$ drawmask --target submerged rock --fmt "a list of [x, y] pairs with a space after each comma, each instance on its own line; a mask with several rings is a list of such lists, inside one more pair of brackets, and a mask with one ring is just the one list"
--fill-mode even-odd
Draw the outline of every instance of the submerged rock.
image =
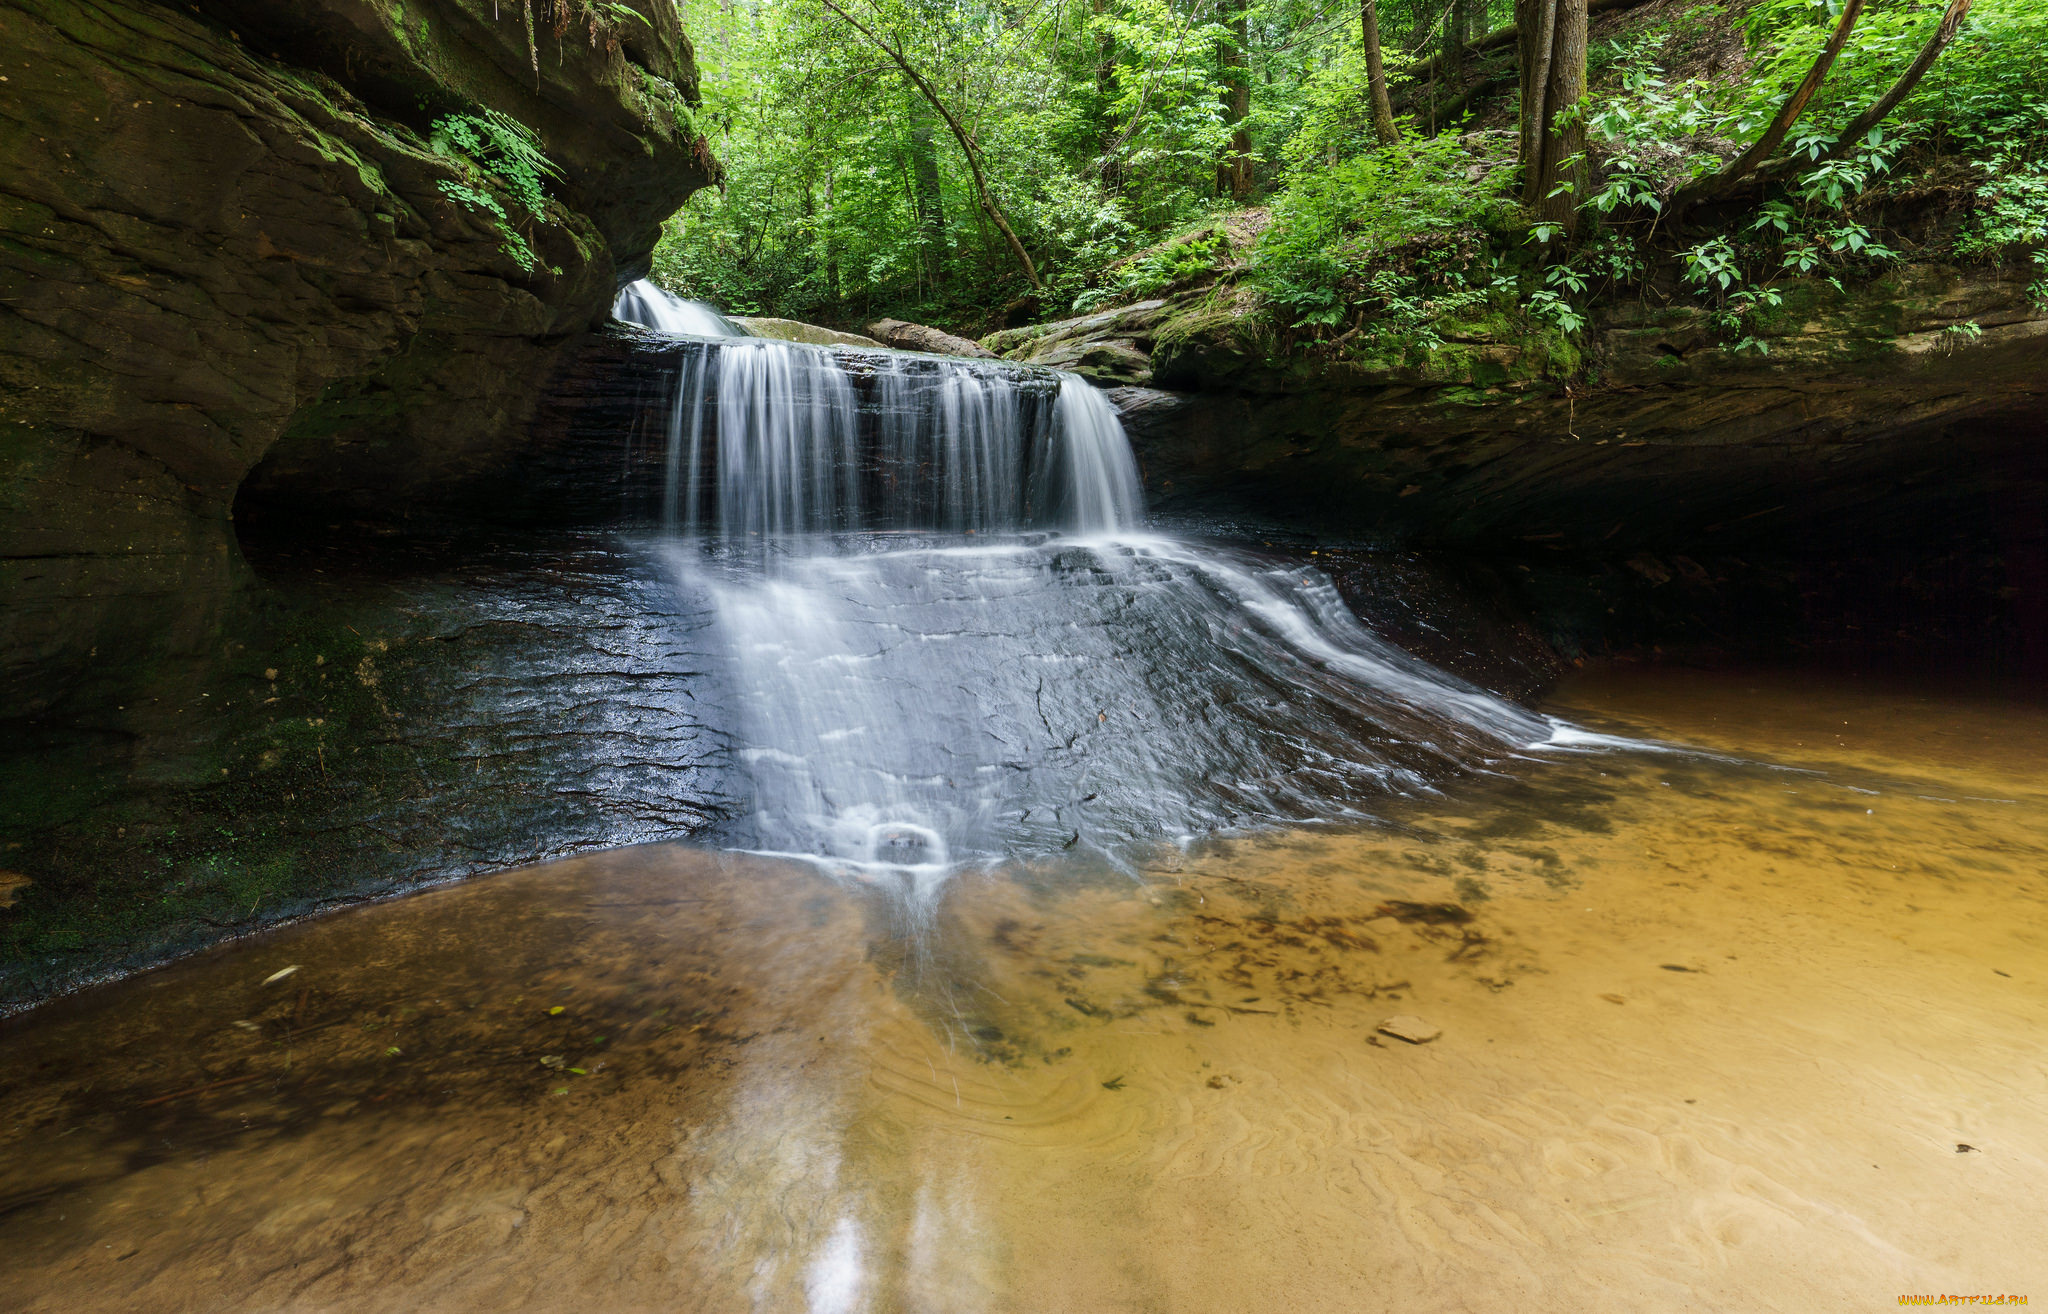
[[1376, 1029], [1379, 1033], [1417, 1045], [1428, 1043], [1440, 1037], [1443, 1029], [1416, 1016], [1403, 1014], [1383, 1020]]

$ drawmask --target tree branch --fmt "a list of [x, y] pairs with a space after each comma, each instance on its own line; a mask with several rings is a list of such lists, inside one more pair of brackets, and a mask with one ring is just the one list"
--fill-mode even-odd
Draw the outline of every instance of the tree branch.
[[[1910, 93], [1956, 35], [1972, 5], [1972, 0], [1950, 0], [1946, 10], [1935, 31], [1909, 66], [1882, 96], [1842, 130], [1834, 143], [1819, 159], [1834, 160], [1849, 152], [1873, 128], [1883, 121]], [[1774, 176], [1797, 167], [1802, 163], [1796, 159], [1783, 159], [1765, 166], [1763, 173]]]
[[1667, 205], [1667, 213], [1679, 215], [1689, 206], [1721, 195], [1769, 158], [1817, 92], [1859, 18], [1865, 0], [1848, 0], [1831, 36], [1799, 84], [1785, 100], [1763, 134], [1751, 146], [1719, 172], [1678, 190]]
[[[1511, 24], [1464, 45], [1465, 52], [1472, 54], [1484, 53], [1516, 44], [1520, 34], [1518, 25]], [[1432, 77], [1450, 66], [1452, 61], [1447, 51], [1429, 60], [1418, 62], [1398, 71], [1398, 76], [1411, 80]], [[1593, 15], [1611, 11], [1631, 9], [1650, 2], [1650, 0], [1588, 0], [1588, 14]]]
[[853, 16], [833, 0], [819, 0], [822, 4], [849, 24], [879, 50], [889, 57], [946, 123], [960, 145], [974, 180], [980, 205], [1001, 232], [1034, 289], [1043, 291], [1044, 285], [1029, 254], [994, 200], [979, 162], [978, 153], [969, 134], [959, 120], [944, 103], [934, 87], [911, 64], [903, 53]]

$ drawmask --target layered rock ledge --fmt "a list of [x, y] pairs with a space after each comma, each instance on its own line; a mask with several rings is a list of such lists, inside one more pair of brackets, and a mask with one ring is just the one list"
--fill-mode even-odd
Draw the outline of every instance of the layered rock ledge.
[[2048, 422], [2048, 312], [2030, 299], [2026, 277], [1993, 269], [1920, 264], [1841, 291], [1820, 280], [1790, 286], [1781, 309], [1741, 348], [1720, 338], [1706, 309], [1634, 301], [1604, 306], [1580, 341], [1496, 319], [1446, 327], [1442, 344], [1423, 352], [1392, 347], [1288, 353], [1257, 327], [1246, 292], [1212, 288], [987, 337], [983, 344], [1007, 358], [1076, 370], [1111, 391], [1139, 450], [1154, 509], [1261, 517], [1378, 542], [1475, 548], [1679, 548], [1832, 541], [1999, 520], [2011, 534], [2039, 538]]
[[[672, 0], [633, 0], [634, 19], [607, 26], [580, 0], [495, 5], [492, 0], [215, 0], [176, 6], [143, 0], [0, 0], [0, 230], [0, 610], [0, 716], [38, 713], [69, 698], [111, 697], [154, 661], [191, 656], [213, 645], [246, 577], [231, 521], [238, 495], [317, 525], [333, 469], [371, 470], [394, 511], [501, 468], [561, 350], [602, 319], [619, 279], [644, 271], [661, 220], [717, 171], [693, 123], [696, 70]], [[530, 127], [560, 172], [544, 221], [523, 225], [527, 260], [492, 216], [449, 192], [469, 175], [433, 133], [441, 116], [499, 111]]]

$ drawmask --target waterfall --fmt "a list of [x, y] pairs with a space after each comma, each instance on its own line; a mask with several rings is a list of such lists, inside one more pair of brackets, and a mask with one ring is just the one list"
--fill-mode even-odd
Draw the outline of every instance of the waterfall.
[[995, 363], [744, 338], [678, 342], [664, 466], [663, 525], [671, 534], [770, 545], [821, 534], [915, 530], [978, 535], [1041, 529], [1088, 535], [1131, 530], [1143, 519], [1138, 470], [1112, 406], [1079, 378]]
[[1062, 375], [1057, 411], [1059, 429], [1064, 436], [1063, 453], [1071, 468], [1069, 481], [1072, 492], [1072, 527], [1082, 533], [1111, 533], [1136, 527], [1142, 521], [1142, 494], [1138, 467], [1115, 410], [1099, 391], [1075, 375]]
[[616, 319], [666, 333], [711, 337], [745, 336], [743, 332], [712, 307], [702, 302], [680, 299], [668, 293], [650, 281], [642, 279], [628, 284], [617, 293], [612, 312]]
[[1361, 624], [1320, 571], [1178, 540], [1145, 529], [1139, 471], [1112, 404], [1081, 378], [1028, 366], [731, 337], [677, 341], [659, 551], [714, 618], [752, 804], [734, 839], [744, 847], [811, 857], [838, 871], [928, 897], [959, 865], [1080, 851], [1121, 866], [1151, 846], [1248, 826], [1370, 818], [1374, 802], [1551, 742], [1552, 724], [1396, 649]]

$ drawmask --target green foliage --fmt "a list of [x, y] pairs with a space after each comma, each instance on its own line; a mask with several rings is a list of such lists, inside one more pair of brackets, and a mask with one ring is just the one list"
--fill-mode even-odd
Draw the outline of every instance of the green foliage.
[[1228, 239], [1221, 226], [1207, 225], [1191, 234], [1180, 236], [1128, 260], [1114, 270], [1115, 280], [1102, 287], [1085, 290], [1073, 298], [1072, 307], [1078, 314], [1110, 302], [1143, 299], [1216, 272], [1219, 261], [1228, 257]]
[[[1722, 165], [1775, 111], [1833, 28], [1840, 0], [1779, 0], [1633, 11], [1589, 50], [1590, 91], [1581, 105], [1593, 178], [1573, 242], [1554, 221], [1529, 223], [1510, 200], [1512, 132], [1419, 134], [1386, 151], [1372, 137], [1356, 8], [1269, 0], [1244, 18], [1248, 76], [1227, 72], [1219, 51], [1238, 42], [1237, 9], [1196, 0], [1005, 0], [834, 0], [897, 48], [969, 134], [993, 194], [1042, 272], [1042, 316], [1154, 294], [1207, 277], [1253, 285], [1284, 328], [1313, 340], [1355, 332], [1427, 344], [1437, 321], [1480, 305], [1523, 311], [1547, 329], [1579, 330], [1593, 301], [1684, 273], [1741, 340], [1784, 278], [1849, 278], [1896, 257], [1869, 198], [1960, 155], [1982, 176], [1956, 253], [2008, 260], [2039, 249], [2041, 173], [2048, 143], [2048, 0], [1984, 0], [1928, 77], [1891, 118], [1832, 160], [1837, 133], [1897, 78], [1940, 20], [1937, 0], [1875, 0], [1782, 153], [1798, 166], [1779, 169], [1761, 207], [1675, 246], [1662, 210], [1674, 190]], [[700, 119], [729, 170], [724, 189], [700, 194], [670, 225], [655, 258], [658, 279], [728, 307], [844, 323], [887, 312], [980, 330], [1027, 287], [981, 203], [959, 144], [895, 64], [818, 0], [699, 0], [689, 16], [707, 91]], [[1226, 251], [1217, 234], [1258, 228], [1253, 220], [1222, 222], [1216, 166], [1232, 146], [1221, 92], [1248, 84], [1257, 202], [1272, 206], [1272, 226], [1249, 250]], [[1438, 0], [1382, 0], [1379, 17], [1390, 71], [1427, 55], [1446, 10]], [[506, 152], [487, 141], [463, 147], [506, 175]], [[516, 180], [493, 190], [475, 181], [517, 219]], [[1502, 0], [1487, 21], [1510, 21]]]
[[1667, 36], [1660, 28], [1605, 43], [1595, 49], [1589, 62], [1607, 73], [1607, 91], [1589, 98], [1580, 108], [1590, 137], [1603, 155], [1603, 179], [1582, 206], [1600, 215], [1631, 209], [1661, 211], [1663, 198], [1677, 187], [1719, 164], [1708, 143], [1717, 120], [1708, 91], [1698, 84], [1671, 86], [1659, 61]]
[[[452, 114], [435, 120], [435, 144], [465, 165], [469, 181], [443, 180], [439, 189], [454, 202], [491, 219], [506, 253], [523, 269], [532, 273], [538, 261], [520, 225], [545, 222], [547, 180], [559, 180], [563, 175], [547, 156], [533, 131], [512, 117], [491, 108], [476, 114]], [[507, 201], [521, 212], [516, 216], [507, 209]]]
[[[688, 17], [706, 90], [700, 120], [729, 171], [723, 192], [700, 194], [669, 227], [656, 259], [656, 276], [675, 288], [731, 307], [855, 323], [882, 311], [970, 326], [1025, 290], [1005, 243], [982, 212], [961, 149], [891, 61], [816, 0], [739, 0], [693, 6]], [[1082, 7], [1038, 0], [998, 6], [981, 0], [842, 0], [842, 7], [901, 49], [971, 133], [996, 198], [1041, 269], [1047, 311], [1127, 294], [1128, 258], [1211, 220], [1217, 208], [1216, 165], [1232, 139], [1220, 95], [1228, 79], [1217, 58], [1236, 10], [1199, 0], [1105, 0]], [[1284, 161], [1349, 154], [1354, 135], [1339, 124], [1364, 76], [1353, 9], [1270, 0], [1247, 18], [1251, 147], [1258, 184], [1272, 186]], [[1386, 31], [1436, 21], [1439, 0], [1390, 0], [1381, 7]]]
[[2024, 159], [2002, 150], [1985, 164], [1986, 179], [1978, 194], [1979, 209], [1957, 246], [1963, 255], [2000, 261], [2021, 250], [2042, 274], [2028, 289], [2035, 303], [2048, 307], [2048, 161]]
[[1355, 156], [1326, 169], [1300, 171], [1273, 204], [1273, 222], [1252, 252], [1251, 279], [1295, 328], [1330, 330], [1361, 314], [1378, 336], [1426, 345], [1435, 340], [1434, 324], [1444, 316], [1483, 303], [1496, 289], [1496, 261], [1490, 250], [1491, 235], [1512, 220], [1514, 206], [1485, 188], [1472, 186], [1466, 175], [1472, 159], [1456, 137], [1417, 138]]
[[[1299, 170], [1379, 149], [1370, 118], [1368, 71], [1363, 42], [1355, 31], [1349, 31], [1328, 62], [1308, 72], [1298, 92], [1299, 107], [1293, 129], [1282, 146], [1282, 156]], [[1386, 48], [1384, 58], [1398, 67], [1402, 58], [1398, 50]]]
[[1768, 354], [1768, 344], [1757, 331], [1760, 318], [1783, 303], [1779, 279], [1820, 275], [1839, 289], [1847, 272], [1878, 267], [1900, 259], [1898, 252], [1880, 241], [1848, 210], [1871, 176], [1887, 167], [1879, 134], [1875, 129], [1865, 148], [1839, 161], [1821, 164], [1797, 177], [1787, 190], [1791, 198], [1765, 202], [1742, 228], [1708, 238], [1681, 253], [1685, 282], [1712, 306], [1711, 323], [1735, 351]]

